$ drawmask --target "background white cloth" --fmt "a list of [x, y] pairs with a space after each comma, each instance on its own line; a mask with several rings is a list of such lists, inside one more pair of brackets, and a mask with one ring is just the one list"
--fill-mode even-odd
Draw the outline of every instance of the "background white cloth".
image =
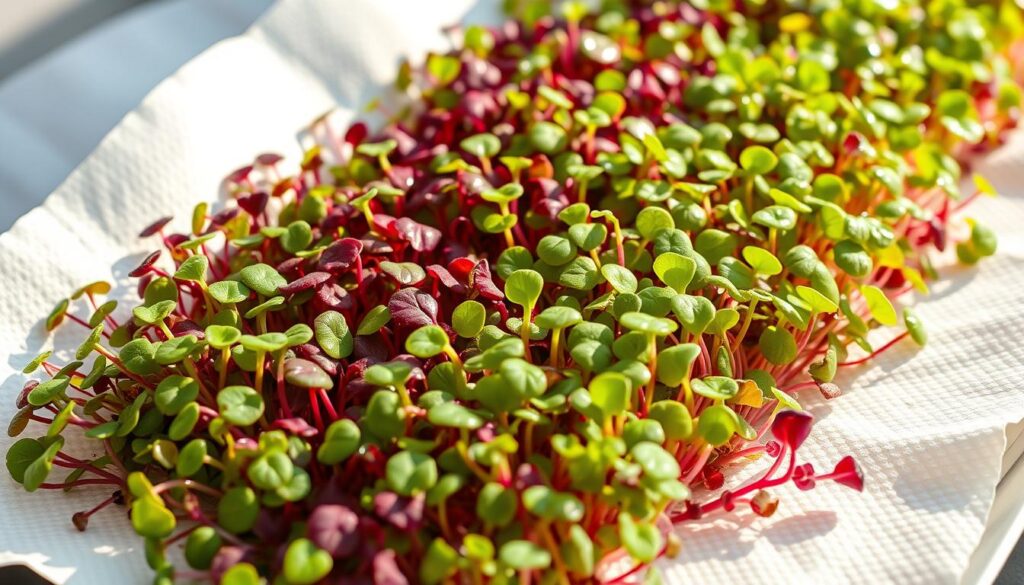
[[[679, 583], [876, 582], [957, 583], [982, 533], [1000, 476], [1006, 424], [1024, 419], [1024, 364], [1019, 345], [1024, 326], [1024, 241], [1019, 227], [1024, 219], [1024, 138], [986, 161], [990, 177], [1005, 196], [980, 202], [969, 213], [987, 219], [1000, 234], [1000, 253], [977, 268], [945, 268], [945, 280], [918, 306], [932, 339], [923, 351], [903, 343], [874, 364], [846, 374], [841, 382], [846, 394], [832, 402], [810, 401], [821, 420], [801, 454], [823, 470], [847, 453], [856, 454], [868, 477], [864, 495], [828, 484], [808, 493], [783, 488], [781, 510], [770, 520], [746, 516], [683, 527], [684, 549], [677, 562], [661, 563], [670, 581]], [[213, 198], [223, 174], [267, 150], [297, 156], [296, 133], [311, 120], [339, 103], [348, 118], [392, 80], [399, 56], [448, 47], [440, 27], [459, 20], [494, 20], [492, 5], [474, 7], [469, 0], [450, 0], [440, 6], [413, 0], [331, 2], [327, 0], [293, 0], [274, 7], [258, 27], [241, 37], [219, 44], [160, 85], [45, 202], [0, 237], [0, 324], [0, 420], [13, 414], [13, 400], [25, 379], [18, 369], [48, 343], [40, 321], [55, 301], [83, 283], [103, 277], [125, 282], [125, 274], [154, 243], [139, 241], [134, 234], [157, 216], [172, 213], [186, 219], [194, 202]], [[11, 480], [0, 477], [0, 562], [27, 558], [52, 578], [80, 583], [104, 583], [114, 574], [128, 583], [149, 579], [138, 542], [122, 514], [110, 509], [96, 515], [84, 536], [71, 527], [70, 516], [105, 497], [105, 492], [25, 494]], [[20, 112], [4, 117], [3, 92], [0, 88], [0, 185], [17, 184], [19, 170], [30, 168], [24, 190], [2, 204], [31, 204], [28, 198], [64, 173], [49, 158], [55, 148], [39, 137], [55, 136], [59, 127], [24, 130]], [[51, 342], [59, 348], [74, 348], [81, 333], [66, 325]], [[74, 101], [65, 95], [50, 104], [69, 108]], [[0, 451], [13, 441], [3, 436]]]

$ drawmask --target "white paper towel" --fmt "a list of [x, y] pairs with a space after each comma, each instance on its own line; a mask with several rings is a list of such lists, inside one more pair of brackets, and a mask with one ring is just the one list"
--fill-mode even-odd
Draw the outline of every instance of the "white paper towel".
[[[745, 515], [684, 526], [682, 555], [660, 564], [671, 583], [776, 583], [845, 582], [957, 583], [982, 532], [999, 476], [1005, 424], [1024, 418], [1024, 360], [1019, 347], [1024, 328], [1024, 268], [1024, 132], [1010, 146], [986, 160], [982, 168], [1005, 196], [980, 202], [968, 212], [986, 220], [1000, 235], [1000, 253], [977, 268], [948, 267], [931, 295], [918, 306], [932, 340], [923, 351], [903, 343], [872, 364], [846, 373], [839, 381], [846, 394], [832, 402], [807, 401], [821, 420], [800, 454], [823, 470], [849, 452], [857, 457], [868, 479], [863, 495], [827, 483], [808, 493], [784, 487], [780, 511], [768, 520]], [[290, 0], [277, 6], [247, 35], [216, 45], [161, 85], [122, 122], [50, 198], [0, 237], [0, 353], [0, 419], [13, 415], [13, 400], [25, 379], [18, 369], [48, 343], [40, 319], [57, 300], [83, 283], [102, 278], [125, 282], [125, 274], [152, 245], [135, 238], [136, 232], [159, 215], [174, 213], [184, 218], [196, 201], [212, 199], [224, 174], [266, 150], [297, 156], [296, 133], [314, 118], [340, 103], [342, 119], [349, 118], [393, 78], [399, 56], [448, 47], [440, 27], [461, 20], [494, 21], [496, 2], [463, 0], [430, 3], [411, 0], [371, 1]], [[94, 516], [85, 535], [75, 532], [69, 517], [103, 498], [106, 494], [26, 494], [8, 478], [0, 478], [0, 561], [28, 560], [50, 577], [78, 584], [149, 581], [139, 542], [123, 515], [110, 508]], [[66, 325], [51, 341], [58, 348], [75, 348], [82, 333]], [[0, 451], [13, 441], [2, 437]]]
[[[161, 0], [133, 8], [68, 42], [0, 83], [0, 232], [6, 231], [19, 217], [38, 205], [95, 149], [100, 140], [160, 82], [217, 41], [241, 34], [272, 4], [272, 0]], [[64, 1], [59, 3], [78, 6], [91, 18], [104, 10], [105, 1]], [[22, 2], [13, 12], [52, 9], [55, 1]]]

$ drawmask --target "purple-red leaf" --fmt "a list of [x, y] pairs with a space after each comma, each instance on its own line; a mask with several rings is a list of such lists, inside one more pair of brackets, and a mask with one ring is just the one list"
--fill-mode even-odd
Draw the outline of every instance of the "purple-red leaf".
[[201, 340], [205, 339], [205, 330], [197, 323], [191, 320], [186, 319], [177, 322], [170, 328], [175, 337], [182, 337], [188, 335], [192, 335]]
[[426, 267], [427, 274], [434, 278], [441, 284], [457, 293], [463, 293], [466, 289], [445, 267], [435, 264]]
[[306, 529], [308, 538], [320, 548], [325, 550], [334, 558], [348, 557], [355, 552], [360, 542], [359, 527], [359, 518], [357, 514], [347, 507], [342, 505], [322, 505], [316, 507], [309, 516]]
[[210, 575], [214, 581], [219, 583], [223, 575], [227, 570], [236, 565], [247, 560], [248, 557], [246, 549], [239, 546], [229, 545], [221, 546], [214, 558], [210, 570]]
[[274, 153], [264, 153], [257, 156], [256, 159], [257, 164], [264, 166], [273, 166], [284, 158], [282, 155]]
[[352, 238], [344, 238], [333, 243], [322, 252], [319, 262], [319, 269], [335, 274], [343, 272], [353, 265], [358, 258], [363, 246], [362, 241]]
[[307, 343], [295, 347], [294, 349], [299, 356], [315, 363], [331, 376], [337, 375], [338, 371], [338, 362], [323, 354], [321, 350], [317, 345]]
[[299, 257], [293, 257], [279, 263], [275, 268], [282, 276], [288, 276], [297, 271], [304, 263], [306, 259]]
[[159, 258], [161, 254], [160, 249], [148, 255], [138, 266], [129, 273], [129, 277], [139, 277], [150, 272], [154, 264]]
[[416, 530], [422, 522], [425, 498], [422, 493], [412, 498], [403, 497], [393, 492], [385, 491], [377, 494], [374, 498], [374, 510], [376, 514], [396, 528], [407, 532]]
[[318, 434], [318, 430], [309, 424], [305, 419], [299, 418], [289, 418], [285, 419], [277, 419], [271, 425], [272, 428], [282, 430], [288, 433], [301, 437], [307, 438], [312, 437]]
[[229, 183], [240, 183], [246, 181], [254, 169], [254, 165], [248, 165], [235, 170], [226, 177], [226, 179]]
[[402, 217], [395, 221], [392, 227], [395, 231], [400, 239], [408, 242], [413, 249], [419, 252], [429, 252], [434, 250], [440, 241], [442, 234], [438, 229], [421, 224], [407, 217]]
[[482, 260], [473, 268], [472, 277], [473, 288], [483, 297], [489, 300], [496, 301], [504, 300], [504, 293], [494, 284], [487, 260]]
[[210, 230], [212, 231], [215, 227], [223, 225], [235, 218], [241, 209], [237, 207], [231, 207], [222, 210], [211, 217], [210, 222]]
[[357, 359], [367, 358], [374, 362], [380, 362], [387, 361], [389, 354], [388, 348], [380, 334], [376, 333], [371, 335], [364, 335], [356, 336], [354, 340], [353, 356]]
[[173, 219], [173, 216], [166, 216], [152, 223], [140, 232], [139, 237], [148, 237], [157, 233]]
[[286, 359], [283, 365], [284, 369], [284, 376], [287, 383], [302, 388], [322, 388], [329, 389], [333, 387], [333, 382], [330, 376], [314, 362], [299, 358]]
[[237, 201], [239, 206], [252, 216], [256, 216], [263, 213], [269, 200], [269, 195], [265, 192], [257, 192], [238, 198]]
[[392, 322], [403, 328], [414, 328], [437, 323], [438, 307], [437, 301], [428, 294], [413, 288], [407, 288], [394, 293], [388, 303], [388, 308], [392, 316]]
[[363, 249], [366, 254], [377, 255], [383, 255], [390, 254], [395, 251], [392, 245], [384, 241], [373, 239], [365, 239], [360, 240], [363, 246]]
[[26, 407], [28, 404], [28, 394], [39, 384], [39, 380], [29, 380], [24, 385], [22, 389], [19, 393], [16, 400], [16, 407], [20, 409]]
[[404, 575], [399, 568], [396, 559], [396, 552], [392, 549], [382, 549], [375, 554], [373, 561], [373, 585], [408, 585], [409, 581]]
[[312, 272], [278, 288], [279, 292], [286, 295], [290, 295], [308, 290], [326, 282], [332, 278], [332, 274], [328, 272]]
[[368, 134], [368, 129], [366, 124], [362, 122], [356, 122], [349, 127], [345, 134], [345, 142], [355, 145], [359, 144], [364, 140], [365, 140]]
[[344, 312], [352, 308], [353, 304], [353, 299], [341, 285], [328, 283], [317, 289], [317, 298], [326, 308], [340, 312]]

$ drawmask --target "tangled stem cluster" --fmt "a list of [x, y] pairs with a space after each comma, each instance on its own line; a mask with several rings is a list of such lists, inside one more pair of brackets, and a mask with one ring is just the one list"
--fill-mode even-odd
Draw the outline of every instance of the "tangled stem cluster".
[[[43, 436], [19, 439], [6, 455], [9, 472], [26, 490], [101, 488], [101, 504], [72, 518], [78, 529], [111, 503], [127, 506], [159, 584], [193, 577], [231, 585], [336, 583], [622, 582], [635, 580], [655, 559], [683, 547], [671, 525], [725, 512], [771, 515], [779, 504], [769, 489], [790, 481], [803, 490], [828, 480], [860, 491], [863, 479], [850, 456], [821, 472], [797, 456], [813, 422], [794, 396], [809, 389], [834, 397], [836, 368], [861, 363], [907, 336], [923, 345], [925, 330], [910, 309], [902, 309], [905, 330], [877, 349], [866, 339], [870, 329], [900, 325], [893, 298], [936, 277], [930, 258], [950, 244], [967, 264], [994, 253], [995, 237], [985, 226], [952, 217], [975, 194], [959, 192], [962, 161], [997, 144], [1016, 121], [1021, 98], [1013, 67], [1022, 29], [1020, 10], [1011, 1], [919, 0], [604, 1], [592, 12], [581, 2], [510, 2], [511, 20], [499, 28], [467, 27], [450, 53], [430, 55], [423, 68], [403, 67], [397, 84], [404, 108], [379, 132], [358, 123], [339, 135], [322, 122], [311, 128], [322, 139], [297, 166], [269, 153], [227, 177], [232, 200], [218, 212], [199, 204], [187, 231], [173, 231], [168, 217], [142, 232], [163, 245], [133, 271], [142, 301], [128, 313], [101, 299], [111, 285], [89, 284], [56, 306], [46, 326], [72, 321], [89, 331], [74, 360], [61, 366], [44, 353], [25, 369], [46, 371], [21, 392], [11, 435], [45, 424]], [[732, 466], [755, 457], [771, 460], [763, 476], [722, 491]], [[98, 456], [82, 459], [67, 453], [63, 434], [72, 428], [82, 431]], [[171, 565], [169, 548], [183, 545], [187, 567]], [[979, 194], [992, 188], [976, 177]]]

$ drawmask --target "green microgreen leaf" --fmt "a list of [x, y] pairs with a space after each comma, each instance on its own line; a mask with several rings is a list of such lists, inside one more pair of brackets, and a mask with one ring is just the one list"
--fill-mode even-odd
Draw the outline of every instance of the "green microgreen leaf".
[[352, 353], [354, 346], [354, 340], [344, 315], [336, 311], [330, 310], [319, 314], [314, 321], [314, 330], [317, 343], [324, 351], [329, 356], [336, 359], [346, 358]]
[[227, 280], [212, 283], [209, 287], [209, 291], [211, 296], [220, 303], [231, 304], [243, 302], [249, 298], [250, 290], [246, 285], [241, 282]]
[[203, 254], [190, 256], [179, 265], [178, 270], [174, 273], [174, 278], [178, 280], [198, 282], [205, 282], [209, 264], [208, 258]]
[[226, 349], [239, 342], [242, 333], [235, 327], [227, 325], [218, 325], [214, 324], [207, 327], [205, 331], [205, 339], [210, 346], [216, 349]]
[[152, 538], [164, 538], [171, 534], [176, 525], [175, 515], [156, 497], [147, 495], [134, 501], [131, 506], [131, 518], [133, 527], [139, 535]]
[[696, 271], [697, 265], [691, 258], [672, 252], [665, 252], [656, 257], [653, 264], [654, 271], [662, 282], [680, 293], [684, 292], [690, 284]]
[[484, 424], [484, 420], [479, 416], [465, 407], [461, 405], [451, 402], [445, 402], [433, 406], [428, 412], [428, 419], [430, 423], [439, 426], [466, 429], [472, 430], [478, 428]]
[[305, 538], [298, 538], [290, 543], [284, 555], [283, 566], [283, 576], [289, 584], [298, 585], [311, 585], [324, 579], [331, 571], [333, 567], [333, 560], [330, 554], [326, 551], [317, 547], [313, 542]]
[[526, 308], [532, 308], [536, 303], [539, 298], [543, 285], [543, 279], [540, 274], [532, 270], [516, 270], [510, 274], [506, 280], [504, 289], [505, 295], [511, 302]]
[[601, 273], [617, 293], [635, 293], [637, 289], [638, 283], [637, 279], [633, 272], [624, 267], [617, 264], [606, 264], [601, 266]]
[[582, 318], [580, 312], [570, 307], [558, 306], [554, 306], [546, 309], [536, 316], [535, 321], [538, 327], [551, 330], [558, 329], [563, 329], [581, 322]]
[[378, 331], [388, 324], [391, 318], [391, 313], [387, 306], [383, 305], [379, 305], [368, 311], [358, 328], [355, 334], [360, 336], [369, 335]]
[[275, 352], [288, 346], [288, 337], [283, 333], [273, 332], [257, 335], [242, 335], [240, 338], [240, 344], [246, 349], [255, 352]]
[[891, 326], [897, 324], [898, 317], [893, 307], [891, 302], [882, 290], [873, 285], [862, 285], [860, 290], [867, 304], [868, 309], [872, 317], [882, 324]]
[[199, 393], [199, 385], [197, 381], [191, 378], [178, 375], [172, 375], [163, 379], [157, 387], [154, 394], [154, 403], [158, 410], [166, 415], [176, 415], [189, 403], [194, 402]]
[[407, 351], [413, 355], [422, 358], [429, 358], [438, 355], [448, 347], [449, 341], [448, 337], [442, 328], [436, 325], [427, 325], [417, 329], [410, 334], [406, 340], [405, 346]]
[[666, 439], [676, 441], [688, 439], [692, 433], [693, 427], [692, 419], [688, 409], [682, 403], [670, 400], [664, 400], [653, 403], [648, 415], [652, 419], [658, 421], [663, 429]]
[[779, 205], [772, 205], [759, 210], [750, 217], [754, 223], [775, 229], [784, 230], [788, 230], [792, 229], [796, 226], [797, 214], [793, 209]]
[[511, 540], [502, 545], [499, 551], [499, 558], [504, 565], [517, 570], [537, 570], [549, 567], [552, 561], [551, 554], [545, 549], [529, 541], [523, 540]]
[[469, 153], [479, 158], [489, 157], [493, 157], [499, 153], [501, 146], [500, 139], [492, 134], [488, 133], [483, 133], [471, 136], [464, 139], [460, 142], [460, 148]]
[[356, 423], [348, 419], [343, 419], [334, 422], [327, 428], [324, 439], [317, 452], [317, 460], [326, 465], [335, 465], [349, 458], [359, 446], [361, 435], [360, 429]]
[[662, 545], [662, 537], [660, 531], [652, 524], [638, 522], [628, 513], [619, 514], [619, 535], [626, 550], [634, 560], [645, 563], [653, 561], [660, 552]]
[[914, 342], [923, 347], [927, 342], [928, 336], [923, 323], [916, 313], [910, 308], [903, 309], [904, 323]]
[[269, 265], [260, 263], [247, 266], [239, 272], [239, 277], [245, 286], [261, 295], [269, 297], [276, 295], [279, 288], [287, 284], [287, 280]]
[[791, 362], [796, 358], [798, 349], [794, 336], [786, 329], [775, 326], [769, 326], [764, 329], [759, 339], [759, 346], [766, 359], [770, 362], [777, 365], [783, 365]]
[[235, 385], [221, 389], [216, 398], [219, 411], [222, 417], [232, 424], [240, 426], [247, 426], [255, 423], [262, 415], [264, 411], [264, 405], [262, 397], [253, 389], [247, 386]]
[[606, 420], [625, 411], [629, 406], [632, 387], [628, 378], [622, 374], [614, 372], [607, 372], [598, 375], [591, 381], [588, 388], [593, 402], [603, 415]]
[[475, 338], [482, 330], [485, 324], [487, 314], [486, 310], [482, 304], [473, 300], [468, 300], [459, 304], [452, 313], [452, 327], [459, 336], [466, 338]]
[[743, 258], [747, 261], [757, 274], [765, 276], [773, 276], [779, 274], [782, 270], [782, 265], [776, 257], [769, 251], [759, 247], [753, 246], [745, 246], [742, 251]]
[[412, 451], [400, 451], [388, 459], [385, 476], [388, 487], [399, 494], [408, 496], [428, 490], [437, 482], [438, 473], [435, 461], [428, 455]]

